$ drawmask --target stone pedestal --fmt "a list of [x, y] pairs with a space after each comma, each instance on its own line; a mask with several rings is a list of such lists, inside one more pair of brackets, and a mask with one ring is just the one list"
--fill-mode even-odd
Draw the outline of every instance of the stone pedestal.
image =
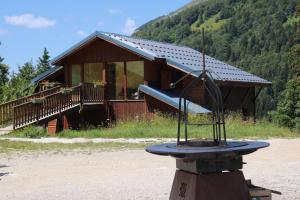
[[170, 196], [170, 200], [248, 200], [250, 199], [248, 186], [247, 185], [243, 174], [241, 171], [227, 172], [214, 173], [204, 174], [197, 174], [180, 170], [177, 170], [175, 176]]

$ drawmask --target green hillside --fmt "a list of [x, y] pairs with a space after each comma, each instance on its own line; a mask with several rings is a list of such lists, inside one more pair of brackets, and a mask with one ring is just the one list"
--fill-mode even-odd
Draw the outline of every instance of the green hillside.
[[[288, 80], [297, 77], [299, 70], [299, 38], [300, 36], [299, 25], [300, 20], [298, 0], [215, 0], [199, 1], [192, 1], [192, 3], [176, 12], [152, 21], [139, 28], [134, 35], [139, 37], [173, 43], [186, 45], [198, 50], [202, 49], [202, 44], [201, 29], [205, 28], [206, 51], [208, 55], [212, 56], [258, 75], [273, 82], [273, 87], [264, 90], [260, 96], [258, 102], [258, 114], [265, 115], [271, 110], [275, 110], [278, 103], [282, 96], [287, 84]], [[296, 115], [300, 117], [300, 101], [297, 107], [299, 111]], [[300, 84], [297, 79], [296, 84]], [[297, 103], [298, 99], [292, 106]], [[296, 108], [292, 111], [295, 112]]]

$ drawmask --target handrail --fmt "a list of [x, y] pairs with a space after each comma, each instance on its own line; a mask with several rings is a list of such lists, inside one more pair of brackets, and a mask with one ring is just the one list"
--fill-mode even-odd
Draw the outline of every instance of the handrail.
[[[44, 96], [42, 97], [45, 98], [57, 95], [57, 94], [61, 94], [63, 92], [60, 91], [58, 92]], [[16, 108], [20, 106], [32, 103], [33, 102], [29, 101], [15, 106], [13, 107]], [[82, 87], [79, 85], [77, 86], [72, 87], [69, 89], [76, 89]]]
[[13, 121], [14, 129], [34, 123], [39, 121], [50, 116], [58, 114], [73, 107], [80, 105], [80, 99], [81, 101], [80, 92], [80, 86], [76, 86], [70, 89], [72, 91], [68, 93], [58, 92], [44, 97], [42, 101], [37, 103], [29, 102], [24, 103], [14, 107], [14, 114]]
[[83, 83], [82, 85], [82, 89], [83, 93], [82, 100], [84, 103], [93, 103], [102, 102], [104, 99], [104, 86], [102, 85], [98, 85], [91, 83]]
[[0, 104], [0, 123], [6, 122], [12, 120], [13, 116], [13, 107], [27, 102], [34, 98], [42, 97], [57, 91], [60, 89], [60, 86], [59, 86], [46, 90], [36, 93], [14, 100]]
[[62, 90], [58, 92], [45, 96], [41, 99], [35, 103], [31, 101], [20, 104], [13, 107], [13, 123], [14, 129], [18, 128], [34, 123], [44, 120], [50, 117], [61, 113], [78, 106], [82, 107], [82, 104], [88, 104], [100, 103], [104, 102], [104, 86], [100, 85], [83, 83], [73, 87], [69, 88], [62, 88]]
[[61, 88], [61, 86], [56, 86], [56, 87], [42, 91], [35, 93], [31, 95], [29, 95], [13, 100], [6, 102], [0, 104], [0, 108], [2, 105], [8, 104], [24, 99], [30, 99], [34, 97], [39, 95], [40, 94], [46, 93], [52, 91], [52, 90], [56, 90]]

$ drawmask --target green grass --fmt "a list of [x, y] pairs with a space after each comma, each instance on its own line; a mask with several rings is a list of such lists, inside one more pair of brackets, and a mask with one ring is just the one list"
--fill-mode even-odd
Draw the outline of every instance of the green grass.
[[27, 126], [29, 127], [25, 127], [25, 128], [13, 131], [9, 136], [18, 137], [36, 138], [47, 137], [48, 135], [46, 131], [43, 127], [31, 126]]
[[288, 19], [284, 24], [284, 26], [295, 24], [300, 22], [300, 16], [294, 15], [296, 16], [289, 17]]
[[191, 30], [194, 32], [198, 31], [202, 31], [202, 27], [203, 28], [207, 31], [214, 31], [220, 29], [223, 25], [227, 23], [228, 19], [216, 20], [219, 18], [219, 14], [215, 14], [217, 15], [212, 16], [208, 19], [204, 21], [205, 22], [201, 24], [199, 21], [196, 21], [193, 25], [192, 23]]
[[94, 143], [70, 144], [52, 143], [48, 143], [44, 144], [28, 142], [19, 142], [4, 140], [0, 140], [0, 154], [3, 153], [25, 152], [38, 151], [55, 151], [59, 152], [77, 150], [89, 150], [110, 151], [118, 150], [133, 149], [140, 149], [151, 144], [143, 143], [136, 144], [126, 143]]
[[1, 122], [0, 124], [0, 128], [4, 128], [10, 125], [12, 123], [9, 121], [4, 121], [6, 122]]
[[[175, 138], [177, 133], [177, 119], [156, 114], [151, 121], [145, 120], [135, 120], [120, 122], [110, 127], [102, 127], [85, 130], [75, 131], [77, 130], [69, 130], [58, 133], [58, 137], [67, 138], [75, 138], [79, 137], [90, 138]], [[299, 137], [300, 133], [277, 125], [264, 120], [258, 121], [254, 124], [252, 120], [247, 121], [243, 121], [240, 116], [233, 114], [226, 117], [226, 129], [228, 138], [239, 139], [243, 138], [254, 139], [283, 138], [290, 138]], [[193, 138], [211, 138], [212, 132], [212, 126], [198, 127], [192, 126], [188, 128], [189, 136]], [[19, 137], [40, 137], [45, 136], [45, 133], [41, 133], [40, 130], [34, 131], [34, 126], [13, 132], [8, 136]], [[196, 122], [205, 117], [198, 117], [191, 117], [190, 122]]]

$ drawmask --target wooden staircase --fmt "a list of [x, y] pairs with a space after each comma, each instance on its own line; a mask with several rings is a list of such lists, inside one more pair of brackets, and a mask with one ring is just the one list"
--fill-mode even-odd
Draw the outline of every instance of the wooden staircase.
[[30, 96], [19, 99], [9, 102], [0, 105], [0, 124], [10, 122], [12, 123], [14, 129], [18, 129], [27, 126], [31, 124], [47, 122], [60, 115], [64, 113], [69, 112], [75, 109], [79, 110], [86, 104], [100, 104], [104, 102], [104, 87], [99, 85], [85, 83], [74, 87], [68, 88], [61, 88], [59, 87], [39, 93], [34, 94]]

